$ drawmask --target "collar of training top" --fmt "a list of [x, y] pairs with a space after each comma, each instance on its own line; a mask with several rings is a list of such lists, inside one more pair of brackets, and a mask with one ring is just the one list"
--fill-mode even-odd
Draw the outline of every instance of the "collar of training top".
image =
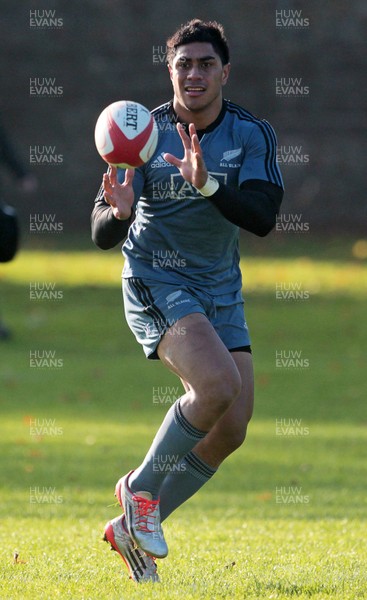
[[[226, 111], [226, 102], [227, 101], [223, 100], [221, 110], [217, 118], [205, 129], [197, 130], [197, 133], [199, 140], [203, 135], [212, 131], [221, 123], [225, 115]], [[176, 123], [179, 122], [185, 127], [186, 131], [188, 127], [188, 124], [180, 119], [175, 111], [173, 107], [173, 100], [170, 101], [169, 111], [172, 121]]]

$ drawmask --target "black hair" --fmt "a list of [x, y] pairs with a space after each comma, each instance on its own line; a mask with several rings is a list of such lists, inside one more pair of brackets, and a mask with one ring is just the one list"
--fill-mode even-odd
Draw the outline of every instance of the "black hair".
[[229, 64], [229, 50], [223, 27], [220, 23], [213, 21], [205, 22], [196, 18], [182, 25], [167, 41], [167, 62], [172, 63], [178, 47], [195, 42], [203, 42], [212, 44], [215, 51], [220, 57], [223, 65]]

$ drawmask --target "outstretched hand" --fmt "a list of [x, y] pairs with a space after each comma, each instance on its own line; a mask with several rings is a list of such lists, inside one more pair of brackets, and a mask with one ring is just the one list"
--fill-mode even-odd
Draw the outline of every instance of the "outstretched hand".
[[104, 199], [112, 208], [113, 213], [116, 218], [120, 220], [124, 220], [129, 218], [131, 214], [132, 206], [134, 202], [134, 191], [132, 185], [135, 169], [126, 169], [124, 182], [120, 184], [117, 179], [117, 168], [110, 165], [107, 172], [103, 176], [103, 181]]
[[190, 136], [186, 133], [182, 124], [177, 122], [177, 130], [183, 143], [184, 151], [184, 157], [180, 159], [171, 154], [167, 153], [164, 154], [164, 159], [171, 164], [178, 168], [183, 178], [198, 189], [201, 189], [206, 183], [208, 176], [208, 172], [202, 155], [202, 151], [195, 127], [192, 122], [189, 126], [189, 132]]

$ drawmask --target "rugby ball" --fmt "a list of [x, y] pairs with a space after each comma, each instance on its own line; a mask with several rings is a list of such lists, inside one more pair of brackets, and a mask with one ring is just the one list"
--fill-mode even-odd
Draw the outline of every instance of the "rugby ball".
[[123, 100], [112, 103], [104, 109], [98, 118], [95, 128], [95, 142], [97, 150], [104, 161], [111, 165], [123, 168], [135, 168], [141, 166], [151, 158], [155, 151], [158, 139], [158, 129], [151, 113], [146, 107], [136, 102]]

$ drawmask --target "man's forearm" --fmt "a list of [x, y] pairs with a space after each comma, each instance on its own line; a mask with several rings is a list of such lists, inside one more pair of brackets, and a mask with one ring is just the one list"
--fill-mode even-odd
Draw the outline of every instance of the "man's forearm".
[[101, 199], [100, 192], [96, 199], [94, 208], [91, 217], [91, 236], [94, 243], [100, 248], [104, 250], [112, 248], [122, 241], [126, 236], [132, 219], [119, 220], [114, 217], [111, 206], [108, 205]]
[[283, 196], [283, 189], [271, 183], [260, 180], [248, 180], [242, 184], [239, 190], [220, 183], [216, 192], [212, 195], [207, 197], [218, 209], [224, 217], [234, 224], [259, 236], [266, 236], [274, 227]]

